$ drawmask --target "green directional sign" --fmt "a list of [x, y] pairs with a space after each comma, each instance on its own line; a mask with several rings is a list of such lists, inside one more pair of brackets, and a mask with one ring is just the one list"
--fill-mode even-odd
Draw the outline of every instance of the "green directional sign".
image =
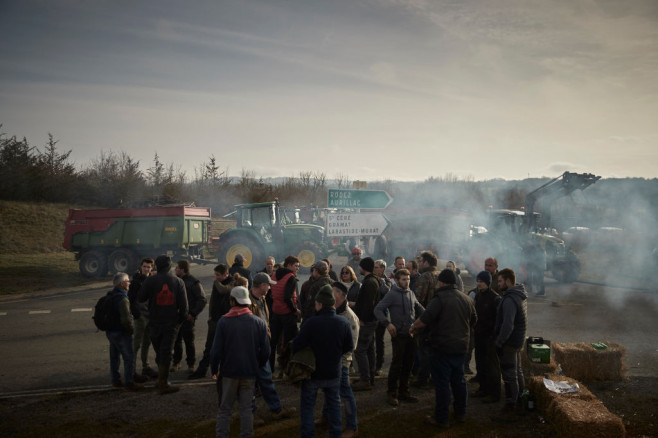
[[391, 197], [386, 191], [378, 190], [370, 190], [328, 189], [328, 208], [335, 208], [376, 209], [383, 209], [390, 205], [392, 201]]

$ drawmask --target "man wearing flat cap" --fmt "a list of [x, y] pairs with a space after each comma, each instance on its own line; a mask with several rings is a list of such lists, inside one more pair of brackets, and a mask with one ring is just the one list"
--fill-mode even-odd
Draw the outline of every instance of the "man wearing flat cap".
[[311, 379], [302, 381], [301, 394], [301, 438], [315, 437], [315, 427], [313, 415], [318, 390], [322, 389], [325, 396], [325, 408], [330, 427], [330, 437], [342, 437], [342, 418], [340, 404], [340, 380], [342, 369], [342, 356], [353, 349], [352, 331], [346, 319], [336, 314], [335, 299], [332, 286], [328, 284], [320, 288], [315, 298], [315, 305], [316, 315], [308, 319], [292, 343], [292, 350], [293, 354], [307, 347], [311, 348], [315, 357], [315, 370], [311, 375]]

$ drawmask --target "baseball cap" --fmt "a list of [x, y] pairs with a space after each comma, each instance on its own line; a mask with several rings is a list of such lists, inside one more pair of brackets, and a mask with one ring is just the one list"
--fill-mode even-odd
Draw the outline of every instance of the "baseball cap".
[[246, 287], [240, 286], [235, 286], [231, 291], [230, 296], [235, 299], [238, 304], [244, 305], [248, 305], [252, 304], [252, 303], [249, 297], [249, 293]]

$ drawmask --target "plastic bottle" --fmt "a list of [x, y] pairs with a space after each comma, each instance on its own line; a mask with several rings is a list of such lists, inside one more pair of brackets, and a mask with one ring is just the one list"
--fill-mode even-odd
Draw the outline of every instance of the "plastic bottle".
[[530, 394], [528, 389], [525, 389], [522, 394], [521, 399], [522, 405], [524, 409], [528, 410], [528, 406], [529, 394]]

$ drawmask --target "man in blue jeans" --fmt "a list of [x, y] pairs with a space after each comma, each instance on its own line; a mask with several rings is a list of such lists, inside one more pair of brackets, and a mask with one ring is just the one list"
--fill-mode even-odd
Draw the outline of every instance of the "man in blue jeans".
[[125, 273], [117, 273], [113, 279], [113, 290], [110, 292], [112, 300], [112, 309], [110, 327], [106, 332], [106, 336], [110, 344], [110, 365], [111, 379], [113, 387], [118, 388], [123, 386], [120, 376], [119, 370], [121, 357], [123, 357], [124, 365], [125, 388], [128, 390], [138, 390], [143, 389], [142, 385], [134, 381], [134, 356], [132, 335], [134, 330], [134, 322], [133, 317], [130, 311], [130, 305], [127, 293], [130, 283], [129, 276]]
[[427, 419], [428, 423], [444, 429], [449, 427], [449, 408], [451, 397], [451, 389], [454, 400], [454, 417], [457, 422], [464, 422], [466, 410], [467, 388], [463, 370], [465, 354], [468, 350], [471, 330], [474, 326], [477, 320], [475, 309], [471, 299], [457, 288], [455, 271], [444, 269], [438, 276], [438, 288], [421, 317], [414, 322], [410, 329], [410, 333], [415, 333], [419, 328], [429, 327], [429, 348], [427, 349], [432, 377], [435, 387], [435, 415]]
[[334, 438], [342, 437], [342, 419], [340, 407], [340, 385], [342, 357], [345, 353], [352, 351], [354, 347], [351, 329], [349, 324], [345, 318], [336, 315], [335, 302], [332, 285], [325, 285], [318, 292], [315, 298], [315, 305], [316, 315], [308, 319], [292, 343], [292, 350], [293, 354], [305, 348], [310, 347], [315, 357], [316, 367], [310, 379], [302, 382], [300, 409], [301, 423], [301, 438], [310, 438], [315, 436], [314, 410], [318, 390], [322, 389], [325, 396], [325, 405], [330, 428], [330, 436]]

